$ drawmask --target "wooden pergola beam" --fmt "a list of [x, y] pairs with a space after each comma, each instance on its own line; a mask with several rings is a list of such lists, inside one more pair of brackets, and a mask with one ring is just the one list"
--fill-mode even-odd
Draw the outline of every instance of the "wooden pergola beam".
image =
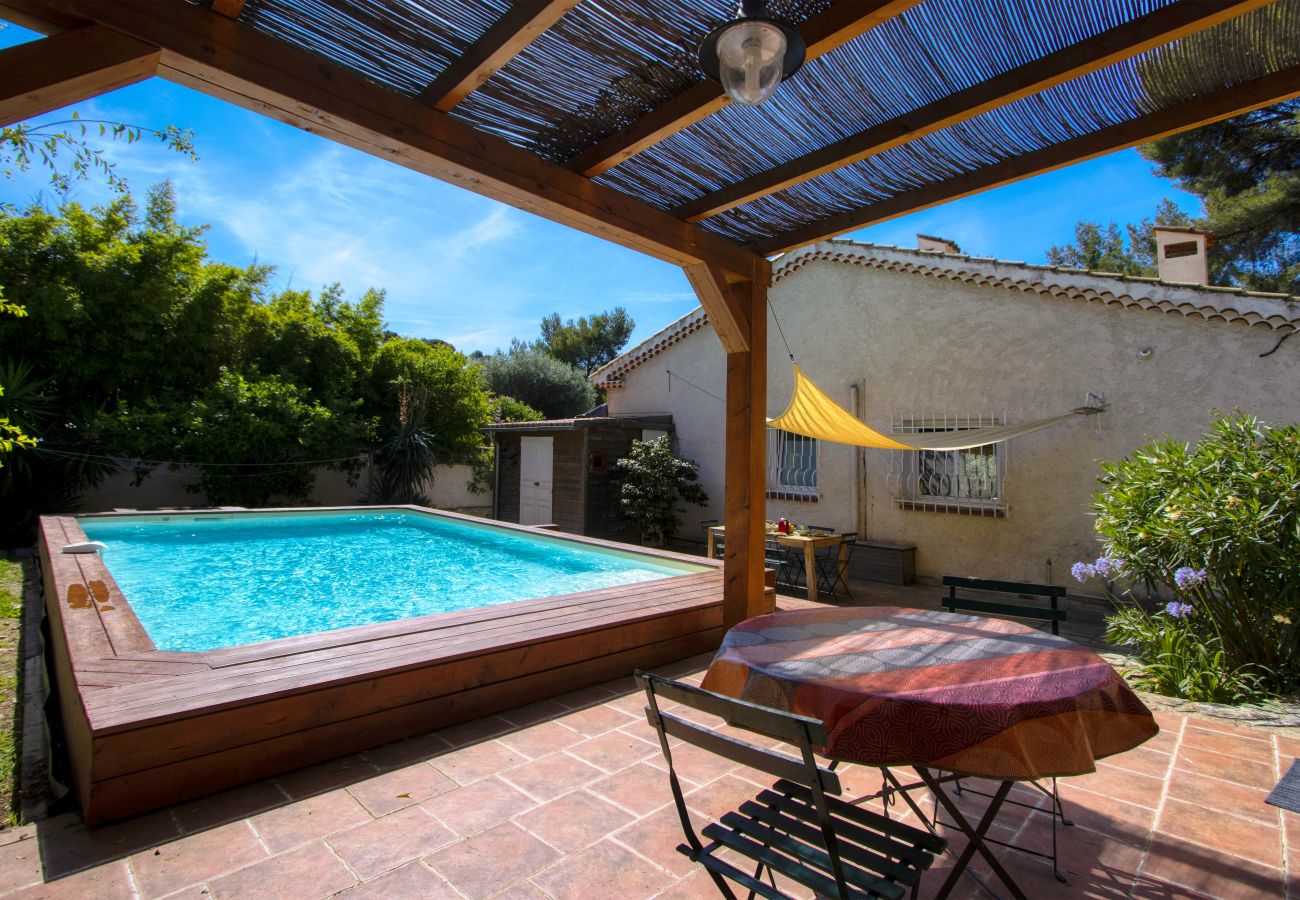
[[1151, 113], [988, 166], [912, 190], [863, 208], [824, 219], [771, 238], [746, 245], [755, 252], [772, 255], [1031, 177], [1222, 120], [1300, 96], [1300, 65], [1291, 67]]
[[700, 197], [672, 210], [673, 214], [687, 221], [698, 221], [876, 155], [1000, 107], [1267, 5], [1271, 0], [1190, 0], [1157, 10], [974, 85], [783, 164]]
[[245, 4], [246, 0], [213, 0], [211, 7], [212, 11], [231, 19], [237, 19], [241, 13]]
[[711, 324], [727, 353], [749, 351], [749, 311], [743, 308], [724, 272], [714, 265], [707, 262], [684, 268], [685, 273]]
[[47, 8], [54, 17], [75, 15], [162, 50], [158, 71], [160, 76], [497, 200], [683, 267], [707, 261], [721, 268], [732, 281], [766, 280], [771, 269], [767, 260], [727, 240], [567, 170], [402, 95], [375, 84], [338, 65], [188, 3], [145, 0], [5, 0], [38, 22]]
[[160, 55], [158, 48], [103, 28], [90, 27], [62, 33], [0, 51], [0, 125], [7, 126], [146, 79], [156, 73]]
[[[718, 83], [707, 81], [697, 83], [625, 128], [610, 135], [566, 162], [566, 167], [589, 177], [594, 177], [728, 105], [730, 100]], [[840, 0], [834, 6], [803, 23], [798, 29], [806, 41], [808, 61], [825, 54], [917, 4], [921, 0]]]
[[418, 97], [421, 102], [442, 111], [451, 110], [478, 88], [525, 47], [550, 28], [581, 0], [520, 0], [426, 88]]

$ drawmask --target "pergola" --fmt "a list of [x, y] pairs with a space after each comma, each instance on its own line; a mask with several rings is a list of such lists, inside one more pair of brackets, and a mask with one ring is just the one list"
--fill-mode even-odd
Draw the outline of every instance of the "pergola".
[[0, 15], [49, 37], [0, 52], [0, 110], [7, 125], [156, 75], [683, 267], [727, 353], [725, 621], [728, 625], [764, 610], [763, 535], [766, 386], [766, 298], [772, 254], [1300, 95], [1300, 0], [775, 0], [771, 10], [797, 27], [809, 47], [806, 67], [761, 108], [736, 106], [697, 69], [692, 50], [710, 28], [735, 14], [730, 0], [0, 0]]

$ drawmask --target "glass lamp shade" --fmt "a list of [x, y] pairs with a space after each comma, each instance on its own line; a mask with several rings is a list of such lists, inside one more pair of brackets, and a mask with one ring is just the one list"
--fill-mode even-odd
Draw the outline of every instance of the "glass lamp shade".
[[717, 41], [718, 73], [723, 87], [733, 100], [748, 105], [758, 105], [772, 95], [783, 79], [787, 40], [783, 30], [770, 21], [756, 20], [742, 20], [733, 24], [720, 34]]

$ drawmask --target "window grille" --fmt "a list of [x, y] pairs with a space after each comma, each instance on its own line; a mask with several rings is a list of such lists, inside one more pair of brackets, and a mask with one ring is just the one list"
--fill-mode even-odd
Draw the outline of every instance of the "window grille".
[[[1006, 476], [1007, 453], [1005, 444], [990, 444], [961, 451], [942, 451], [924, 450], [891, 454], [890, 480], [896, 506], [900, 508], [988, 516], [1003, 516], [1008, 508], [1003, 499], [1003, 486]], [[891, 423], [892, 433], [900, 435], [936, 433], [1005, 425], [1005, 416], [978, 415], [974, 416], [928, 416], [894, 417]]]
[[817, 485], [818, 443], [816, 439], [773, 428], [767, 428], [767, 496], [782, 499], [817, 499]]

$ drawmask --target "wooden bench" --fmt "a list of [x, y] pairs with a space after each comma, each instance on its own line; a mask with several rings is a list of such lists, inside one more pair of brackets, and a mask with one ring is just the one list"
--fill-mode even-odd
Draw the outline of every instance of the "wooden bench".
[[[1059, 624], [1067, 620], [1067, 612], [1058, 607], [1058, 602], [1066, 596], [1066, 589], [1062, 586], [997, 581], [957, 576], [943, 576], [942, 585], [948, 588], [948, 594], [941, 599], [944, 606], [950, 613], [960, 610], [1050, 621], [1052, 634], [1059, 635]], [[1033, 606], [1022, 604], [1002, 603], [975, 599], [958, 595], [958, 589], [964, 590], [1011, 594], [1023, 597], [1049, 597], [1050, 606]]]

